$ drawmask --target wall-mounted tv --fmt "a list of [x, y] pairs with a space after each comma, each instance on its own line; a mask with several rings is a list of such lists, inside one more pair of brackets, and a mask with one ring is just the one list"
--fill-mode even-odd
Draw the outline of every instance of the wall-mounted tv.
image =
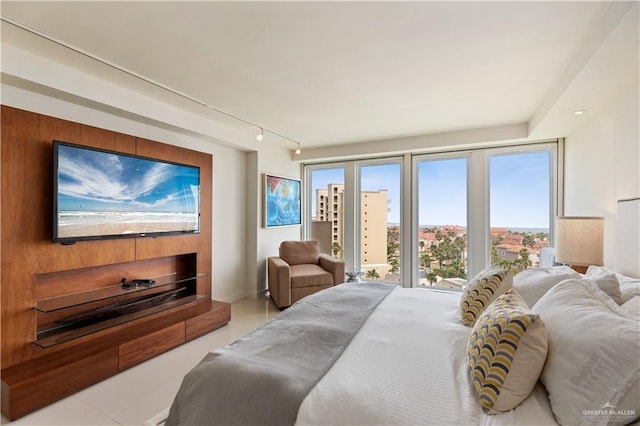
[[83, 240], [142, 237], [178, 234], [198, 233], [200, 228], [200, 171], [198, 167], [98, 149], [53, 140], [53, 241], [64, 244], [70, 244]]

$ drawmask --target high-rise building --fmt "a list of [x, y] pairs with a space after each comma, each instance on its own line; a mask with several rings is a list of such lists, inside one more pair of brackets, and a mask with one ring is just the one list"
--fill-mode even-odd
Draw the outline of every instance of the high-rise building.
[[[387, 227], [388, 195], [387, 189], [377, 191], [362, 191], [360, 202], [360, 253], [362, 270], [375, 268], [383, 279], [390, 268], [387, 261]], [[331, 240], [334, 255], [341, 257], [344, 242], [343, 233], [344, 211], [343, 213], [344, 184], [329, 184], [326, 189], [316, 189], [316, 204], [315, 221], [331, 222]]]
[[343, 238], [343, 200], [344, 184], [329, 184], [326, 189], [320, 189], [316, 190], [316, 213], [315, 217], [317, 221], [332, 222], [331, 231], [331, 242], [333, 254], [338, 257], [342, 257]]
[[361, 262], [363, 267], [376, 268], [382, 277], [389, 271], [390, 267], [387, 260], [387, 234], [388, 190], [380, 190], [378, 191], [366, 191], [361, 192], [361, 200], [360, 209], [361, 213], [360, 222], [360, 246]]

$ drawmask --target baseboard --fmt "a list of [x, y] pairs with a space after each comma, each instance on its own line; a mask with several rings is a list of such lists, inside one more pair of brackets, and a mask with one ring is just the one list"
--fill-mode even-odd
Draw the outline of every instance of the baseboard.
[[223, 302], [228, 303], [233, 303], [235, 302], [243, 299], [249, 297], [245, 292], [237, 292], [233, 294], [222, 298], [216, 297], [214, 294], [213, 298], [214, 300]]

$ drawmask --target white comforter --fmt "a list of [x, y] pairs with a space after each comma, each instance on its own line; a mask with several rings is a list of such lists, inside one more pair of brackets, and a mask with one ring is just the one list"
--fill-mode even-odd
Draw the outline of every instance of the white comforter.
[[556, 425], [543, 387], [539, 383], [530, 397], [514, 410], [499, 415], [489, 416], [484, 414], [474, 395], [467, 371], [466, 346], [471, 329], [463, 325], [460, 319], [459, 300], [461, 294], [429, 289], [411, 289], [397, 288], [383, 301], [367, 320], [345, 351], [332, 367], [305, 399], [299, 410], [297, 424], [302, 425], [511, 425]]

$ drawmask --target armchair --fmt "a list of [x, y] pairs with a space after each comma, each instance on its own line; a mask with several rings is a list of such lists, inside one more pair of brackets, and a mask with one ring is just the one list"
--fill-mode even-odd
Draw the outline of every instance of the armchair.
[[284, 309], [302, 298], [318, 291], [344, 282], [345, 272], [345, 263], [340, 260], [319, 252], [317, 241], [285, 241], [280, 244], [279, 251], [279, 256], [268, 257], [268, 285], [271, 296], [278, 308]]

